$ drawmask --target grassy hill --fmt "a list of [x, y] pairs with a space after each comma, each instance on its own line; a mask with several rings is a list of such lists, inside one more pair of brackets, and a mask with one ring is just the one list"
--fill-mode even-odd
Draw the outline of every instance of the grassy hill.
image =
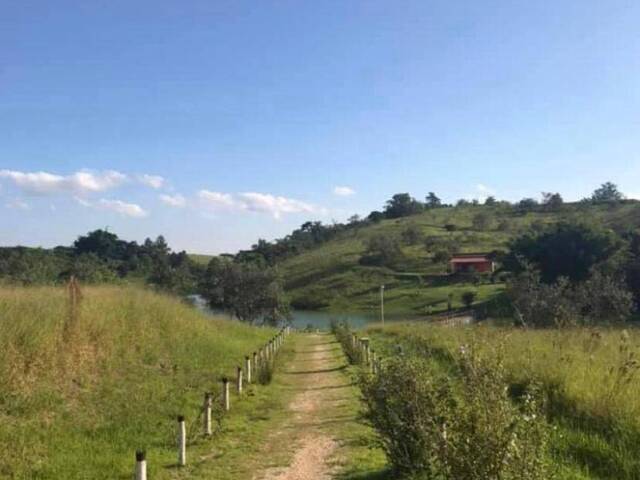
[[[425, 238], [429, 237], [434, 243], [455, 242], [459, 252], [486, 252], [505, 249], [511, 239], [531, 229], [541, 229], [544, 225], [566, 220], [593, 220], [618, 230], [636, 228], [640, 223], [640, 203], [633, 200], [611, 205], [566, 204], [561, 210], [554, 212], [537, 211], [521, 213], [509, 206], [483, 206], [449, 207], [429, 210], [421, 214], [395, 219], [390, 219], [341, 232], [338, 237], [316, 248], [287, 259], [280, 264], [288, 292], [296, 308], [304, 308], [349, 311], [374, 311], [378, 309], [380, 284], [385, 284], [385, 304], [387, 312], [413, 315], [446, 310], [448, 294], [453, 294], [453, 307], [461, 307], [461, 293], [471, 290], [477, 293], [477, 302], [493, 298], [503, 290], [503, 284], [489, 282], [476, 285], [465, 279], [452, 278], [447, 275], [447, 262], [433, 262], [435, 247], [428, 249], [423, 240], [414, 245], [402, 245], [403, 258], [393, 268], [362, 265], [359, 261], [365, 253], [368, 240], [379, 234], [400, 236], [410, 225], [415, 226]], [[487, 214], [490, 220], [485, 228], [474, 227], [473, 218], [480, 213]], [[448, 231], [444, 225], [455, 225], [455, 231]]]
[[[64, 287], [0, 287], [0, 477], [56, 479], [71, 478], [130, 478], [134, 450], [148, 449], [151, 478], [174, 478], [175, 450], [175, 415], [184, 414], [188, 421], [190, 438], [200, 430], [199, 414], [204, 391], [219, 392], [219, 378], [224, 375], [231, 376], [246, 354], [253, 352], [274, 334], [272, 330], [205, 316], [177, 299], [134, 287], [88, 287], [82, 289], [82, 298], [75, 313], [70, 308], [69, 294]], [[265, 392], [257, 388], [240, 408], [250, 408]], [[267, 413], [264, 405], [260, 410], [263, 417]]]

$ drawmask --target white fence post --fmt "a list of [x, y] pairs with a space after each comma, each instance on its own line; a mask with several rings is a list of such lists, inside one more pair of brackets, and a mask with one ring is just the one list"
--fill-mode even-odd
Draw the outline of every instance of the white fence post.
[[135, 455], [136, 459], [135, 480], [147, 480], [147, 474], [146, 453], [143, 451], [136, 451]]
[[186, 465], [186, 430], [185, 417], [181, 415], [177, 417], [178, 425], [178, 465], [182, 466]]
[[253, 383], [252, 382], [252, 374], [251, 361], [249, 356], [245, 356], [245, 362], [246, 380], [247, 384]]
[[243, 390], [243, 371], [242, 367], [238, 366], [237, 369], [236, 385], [237, 393], [241, 394]]
[[206, 392], [204, 399], [204, 433], [207, 437], [212, 435], [212, 393]]
[[225, 411], [229, 411], [230, 409], [230, 399], [229, 384], [229, 380], [227, 377], [223, 377], [222, 380], [222, 405]]

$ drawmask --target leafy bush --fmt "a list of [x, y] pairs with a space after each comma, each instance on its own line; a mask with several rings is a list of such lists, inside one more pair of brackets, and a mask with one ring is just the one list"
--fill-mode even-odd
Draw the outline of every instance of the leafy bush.
[[353, 341], [353, 333], [346, 322], [339, 322], [335, 320], [331, 320], [331, 332], [335, 335], [350, 363], [353, 364], [358, 364], [362, 363], [362, 353], [360, 349], [354, 346]]
[[480, 358], [471, 348], [462, 349], [459, 379], [437, 370], [426, 358], [415, 356], [394, 358], [383, 365], [377, 376], [362, 375], [360, 381], [367, 409], [367, 417], [380, 434], [382, 446], [391, 463], [398, 473], [426, 479], [503, 480], [545, 480], [553, 478], [548, 455], [548, 443], [550, 429], [544, 418], [537, 390], [533, 387], [526, 391], [519, 406], [515, 405], [509, 396], [504, 369], [499, 361]]

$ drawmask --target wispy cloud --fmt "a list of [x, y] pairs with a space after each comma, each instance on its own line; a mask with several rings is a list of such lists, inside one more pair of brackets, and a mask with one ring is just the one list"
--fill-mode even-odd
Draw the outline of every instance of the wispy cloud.
[[23, 210], [28, 210], [30, 209], [30, 205], [20, 199], [15, 199], [5, 203], [5, 207], [10, 209]]
[[202, 205], [207, 208], [216, 211], [241, 211], [263, 213], [268, 214], [279, 220], [284, 214], [299, 213], [320, 213], [324, 210], [313, 205], [296, 199], [264, 193], [250, 192], [244, 192], [233, 195], [228, 193], [224, 193], [206, 190], [200, 190], [197, 195]]
[[185, 207], [187, 204], [185, 197], [179, 194], [173, 195], [162, 194], [159, 197], [162, 202], [167, 205], [172, 207], [181, 208]]
[[165, 185], [166, 181], [162, 176], [145, 174], [137, 176], [138, 181], [144, 185], [154, 189], [160, 189]]
[[112, 170], [101, 172], [80, 171], [65, 176], [42, 171], [36, 172], [25, 172], [5, 169], [0, 171], [0, 178], [7, 179], [24, 192], [30, 194], [43, 195], [63, 193], [81, 194], [95, 192], [101, 192], [118, 187], [128, 180], [127, 175]]
[[148, 212], [138, 205], [133, 203], [127, 203], [120, 200], [113, 200], [101, 199], [98, 204], [98, 207], [107, 210], [113, 211], [122, 215], [135, 218], [142, 218], [148, 216]]
[[333, 190], [333, 194], [339, 196], [351, 196], [355, 194], [356, 192], [353, 188], [346, 186], [335, 186]]

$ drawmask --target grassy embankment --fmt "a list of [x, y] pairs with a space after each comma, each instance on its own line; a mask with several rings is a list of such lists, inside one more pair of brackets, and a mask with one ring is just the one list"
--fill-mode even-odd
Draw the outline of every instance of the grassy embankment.
[[[413, 315], [446, 310], [448, 294], [453, 293], [453, 308], [462, 307], [461, 294], [469, 290], [477, 293], [477, 303], [492, 299], [504, 289], [502, 284], [485, 284], [477, 286], [467, 280], [455, 280], [446, 276], [447, 264], [433, 262], [433, 250], [429, 252], [422, 241], [415, 245], [403, 246], [404, 259], [392, 268], [360, 265], [359, 261], [365, 253], [368, 239], [378, 234], [399, 235], [410, 225], [416, 225], [424, 236], [457, 243], [461, 252], [482, 252], [505, 248], [510, 240], [532, 228], [539, 229], [541, 225], [574, 219], [593, 219], [614, 228], [627, 229], [640, 225], [639, 205], [636, 201], [612, 206], [590, 206], [566, 205], [560, 212], [531, 212], [523, 215], [506, 206], [487, 207], [443, 208], [404, 218], [389, 220], [345, 232], [334, 239], [316, 248], [285, 260], [280, 266], [288, 292], [296, 307], [340, 311], [376, 311], [379, 304], [379, 286], [385, 284], [385, 304], [387, 312]], [[486, 212], [492, 219], [484, 231], [473, 228], [473, 217], [480, 212]], [[456, 231], [449, 232], [444, 228], [448, 224], [455, 225]]]
[[[221, 433], [210, 439], [202, 438], [199, 415], [204, 391], [218, 391], [222, 375], [231, 376], [246, 354], [254, 351], [273, 335], [274, 331], [205, 316], [175, 299], [138, 288], [98, 287], [84, 288], [76, 316], [71, 314], [67, 291], [63, 288], [23, 288], [1, 287], [0, 293], [0, 477], [54, 479], [77, 478], [130, 478], [135, 449], [147, 449], [151, 478], [213, 475], [217, 478], [237, 478], [239, 469], [249, 470], [255, 460], [247, 457], [240, 444], [258, 445], [265, 440], [269, 428], [278, 418], [288, 394], [276, 380], [273, 385], [252, 387], [241, 399], [234, 396], [232, 412], [224, 417]], [[176, 469], [175, 429], [177, 413], [186, 415], [190, 442], [188, 453], [189, 465], [183, 469]]]
[[411, 324], [398, 324], [382, 328], [377, 326], [369, 328], [368, 332], [376, 349], [386, 355], [395, 355], [397, 345], [402, 345], [405, 353], [428, 354], [444, 368], [450, 368], [458, 363], [461, 345], [471, 345], [486, 355], [501, 356], [507, 369], [509, 384], [514, 392], [521, 391], [524, 385], [534, 382], [541, 384], [546, 394], [551, 422], [557, 427], [551, 441], [555, 457], [562, 479], [640, 479], [640, 463], [636, 454], [640, 446], [640, 386], [638, 382], [638, 356], [640, 352], [640, 333], [634, 330], [592, 329], [529, 331], [491, 327], [454, 328]]

